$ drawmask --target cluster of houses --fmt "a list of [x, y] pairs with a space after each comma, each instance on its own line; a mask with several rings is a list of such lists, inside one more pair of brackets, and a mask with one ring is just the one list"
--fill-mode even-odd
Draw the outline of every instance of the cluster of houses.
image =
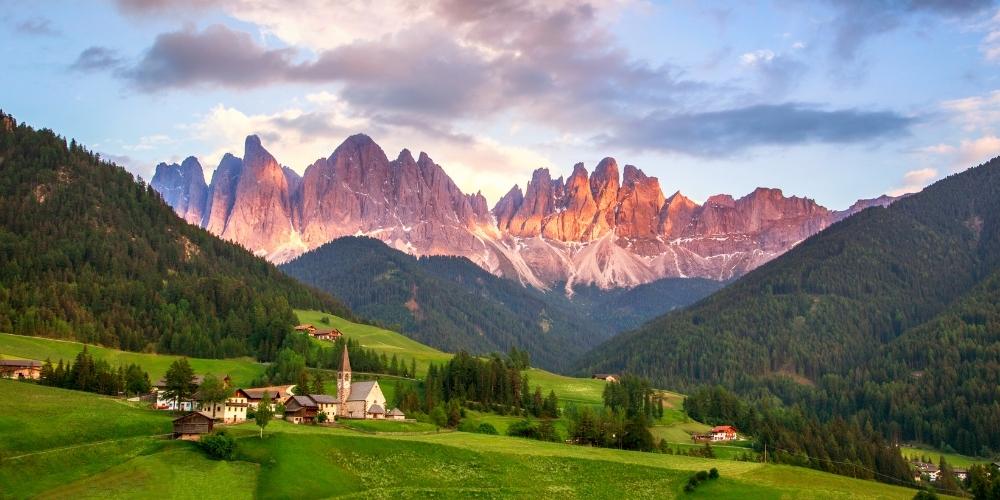
[[335, 328], [327, 329], [319, 329], [311, 324], [303, 324], [295, 327], [294, 330], [301, 333], [308, 335], [318, 340], [330, 341], [331, 342], [335, 341], [343, 335], [341, 331]]
[[[914, 481], [921, 481], [926, 480], [930, 482], [935, 482], [939, 479], [941, 471], [938, 466], [932, 463], [916, 460], [910, 462], [914, 472]], [[968, 470], [960, 468], [952, 468], [953, 472], [956, 478], [960, 481], [964, 481], [968, 475]]]
[[24, 359], [0, 359], [0, 378], [21, 379], [26, 379], [37, 380], [41, 377], [42, 362], [36, 360]]
[[692, 440], [696, 442], [720, 442], [733, 441], [741, 439], [735, 427], [728, 425], [714, 426], [709, 432], [700, 434], [692, 434]]
[[[174, 421], [174, 437], [182, 439], [198, 439], [200, 435], [212, 432], [215, 422], [234, 424], [246, 421], [249, 413], [256, 410], [265, 396], [274, 403], [283, 405], [284, 413], [280, 417], [291, 423], [309, 423], [318, 422], [322, 413], [330, 422], [336, 418], [359, 419], [406, 420], [405, 414], [397, 408], [387, 411], [385, 397], [377, 381], [353, 382], [348, 350], [345, 345], [342, 361], [342, 369], [338, 372], [337, 395], [295, 393], [296, 387], [292, 385], [252, 388], [237, 388], [226, 401], [214, 404], [200, 404], [196, 392], [192, 400], [182, 401], [178, 405], [167, 396], [160, 381], [156, 393], [156, 408], [168, 410], [178, 410], [190, 412]], [[227, 376], [223, 382], [229, 387], [230, 380]], [[194, 381], [200, 385], [200, 377]]]

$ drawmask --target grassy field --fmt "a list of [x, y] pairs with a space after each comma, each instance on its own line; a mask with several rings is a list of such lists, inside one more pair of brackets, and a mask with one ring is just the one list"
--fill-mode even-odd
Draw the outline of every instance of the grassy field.
[[382, 420], [343, 420], [339, 422], [346, 427], [367, 432], [383, 432], [381, 433], [394, 432], [408, 433], [415, 432], [433, 432], [438, 430], [437, 426], [429, 423], [421, 422], [396, 421]]
[[941, 457], [943, 456], [950, 465], [962, 468], [967, 468], [974, 464], [982, 464], [989, 463], [990, 460], [978, 458], [970, 457], [963, 455], [951, 453], [942, 453], [931, 447], [917, 446], [901, 447], [901, 454], [909, 460], [917, 460], [926, 457], [932, 460], [935, 464], [939, 463]]
[[[914, 491], [792, 467], [593, 448], [458, 432], [426, 434], [363, 434], [349, 429], [271, 422], [262, 441], [252, 423], [229, 428], [239, 441], [239, 460], [231, 462], [208, 461], [193, 444], [142, 437], [162, 432], [169, 414], [138, 409], [100, 396], [43, 387], [24, 382], [0, 381], [0, 401], [27, 401], [28, 407], [0, 405], [0, 446], [7, 454], [0, 464], [0, 497], [85, 498], [155, 497], [160, 498], [323, 498], [335, 496], [365, 497], [435, 497], [686, 498], [680, 490], [691, 472], [717, 467], [723, 478], [704, 485], [692, 497], [714, 498], [912, 498]], [[16, 459], [10, 455], [27, 451], [34, 454]], [[32, 434], [21, 438], [22, 428]]]
[[407, 365], [411, 359], [416, 360], [418, 377], [422, 377], [431, 363], [443, 363], [450, 359], [452, 355], [430, 347], [408, 338], [398, 333], [373, 326], [354, 323], [339, 317], [315, 311], [297, 310], [295, 312], [301, 323], [310, 323], [320, 328], [328, 326], [320, 321], [325, 317], [330, 319], [329, 326], [339, 329], [349, 338], [359, 341], [363, 347], [391, 356], [395, 354], [406, 360]]
[[[0, 333], [0, 355], [41, 360], [51, 359], [54, 364], [59, 360], [72, 361], [85, 345], [77, 342], [22, 336]], [[114, 366], [136, 363], [149, 373], [151, 379], [154, 383], [165, 374], [170, 364], [180, 356], [127, 352], [87, 344], [88, 351], [97, 359], [105, 360]], [[252, 380], [264, 372], [264, 365], [256, 362], [250, 358], [224, 359], [209, 359], [189, 358], [190, 363], [197, 374], [213, 373], [220, 376], [231, 375], [235, 385], [249, 385]]]

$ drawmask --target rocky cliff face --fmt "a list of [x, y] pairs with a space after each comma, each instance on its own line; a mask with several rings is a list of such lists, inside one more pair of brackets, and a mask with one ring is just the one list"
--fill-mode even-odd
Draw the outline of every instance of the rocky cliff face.
[[228, 239], [237, 241], [274, 261], [283, 262], [334, 239], [348, 235], [369, 235], [414, 255], [464, 255], [492, 273], [540, 288], [565, 285], [568, 294], [578, 284], [595, 284], [603, 288], [632, 286], [665, 277], [700, 277], [721, 280], [737, 277], [773, 258], [832, 223], [868, 207], [892, 203], [893, 197], [863, 200], [842, 212], [831, 211], [806, 198], [786, 197], [780, 190], [761, 188], [737, 200], [728, 195], [714, 195], [700, 205], [678, 192], [665, 199], [658, 179], [629, 164], [620, 171], [614, 158], [604, 158], [590, 175], [583, 164], [576, 164], [570, 177], [553, 179], [548, 169], [536, 169], [523, 192], [516, 184], [490, 211], [482, 194], [464, 194], [430, 156], [421, 152], [416, 159], [405, 149], [391, 162], [381, 148], [367, 136], [355, 134], [338, 147], [330, 157], [317, 160], [299, 177], [292, 169], [280, 166], [254, 136], [248, 137], [243, 160], [226, 154], [206, 188], [200, 166], [192, 157], [181, 165], [161, 165], [152, 184], [184, 218]]
[[208, 188], [206, 184], [203, 169], [197, 159], [193, 157], [187, 157], [180, 165], [161, 163], [156, 166], [155, 173], [151, 183], [152, 187], [159, 192], [166, 202], [174, 208], [178, 215], [191, 224], [201, 224]]

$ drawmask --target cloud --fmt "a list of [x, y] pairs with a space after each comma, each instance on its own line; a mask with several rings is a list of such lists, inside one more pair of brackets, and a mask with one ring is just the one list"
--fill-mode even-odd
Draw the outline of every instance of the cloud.
[[50, 20], [42, 17], [34, 17], [21, 21], [14, 26], [16, 32], [23, 34], [37, 36], [58, 36], [62, 32], [53, 27]]
[[113, 70], [120, 67], [123, 61], [116, 51], [105, 47], [93, 46], [82, 51], [75, 62], [69, 68], [73, 70], [87, 72], [96, 71]]
[[933, 180], [938, 177], [938, 171], [930, 167], [909, 171], [904, 174], [901, 185], [891, 190], [887, 193], [891, 196], [899, 196], [905, 194], [914, 193], [921, 190]]
[[1000, 89], [981, 96], [976, 96], [946, 101], [941, 104], [942, 108], [952, 115], [953, 119], [959, 123], [964, 130], [969, 131], [981, 130], [992, 131], [1000, 122]]
[[891, 1], [855, 0], [826, 0], [834, 8], [834, 17], [831, 23], [834, 34], [831, 53], [838, 59], [845, 61], [854, 60], [863, 45], [871, 38], [897, 29], [914, 16], [921, 15], [950, 18], [965, 18], [979, 13], [994, 4], [994, 0], [913, 0]]
[[115, 3], [123, 13], [134, 15], [159, 15], [172, 12], [183, 11], [197, 11], [219, 6], [225, 3], [219, 0], [115, 0]]
[[787, 55], [776, 53], [769, 49], [761, 49], [745, 53], [740, 56], [740, 65], [753, 72], [760, 81], [763, 94], [772, 97], [780, 95], [797, 82], [807, 69], [805, 64]]
[[732, 155], [756, 146], [775, 146], [814, 143], [836, 143], [843, 144], [876, 141], [906, 134], [914, 119], [890, 111], [828, 110], [795, 103], [772, 105], [756, 105], [719, 111], [679, 114], [653, 114], [621, 126], [613, 136], [601, 139], [608, 145], [625, 145], [635, 149], [685, 153], [695, 155]]

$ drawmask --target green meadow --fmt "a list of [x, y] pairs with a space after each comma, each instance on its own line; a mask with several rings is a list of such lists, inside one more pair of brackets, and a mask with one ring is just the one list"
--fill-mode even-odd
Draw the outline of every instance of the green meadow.
[[974, 464], [982, 464], [989, 463], [989, 459], [975, 458], [953, 453], [943, 453], [932, 447], [920, 446], [903, 446], [901, 450], [902, 455], [909, 460], [917, 460], [923, 457], [931, 459], [935, 464], [939, 463], [941, 457], [943, 456], [950, 465], [962, 468], [967, 468]]
[[[23, 402], [18, 405], [0, 405], [0, 498], [83, 498], [326, 498], [331, 497], [546, 498], [913, 498], [913, 490], [792, 467], [595, 448], [459, 432], [415, 434], [407, 432], [368, 435], [348, 428], [298, 425], [273, 420], [261, 441], [252, 422], [229, 428], [239, 443], [237, 461], [224, 462], [208, 460], [193, 443], [164, 440], [156, 436], [168, 429], [171, 414], [143, 409], [97, 395], [4, 380], [0, 382], [0, 400]], [[690, 473], [715, 467], [723, 477], [703, 484], [693, 495], [681, 492]]]
[[[84, 343], [35, 337], [22, 336], [0, 333], [0, 355], [41, 360], [50, 359], [55, 365], [60, 359], [71, 362], [84, 347]], [[170, 364], [180, 356], [129, 352], [87, 344], [88, 351], [97, 359], [103, 359], [113, 366], [136, 363], [149, 373], [151, 381], [155, 383], [159, 378], [163, 377]], [[231, 376], [235, 385], [249, 385], [252, 380], [264, 372], [264, 366], [250, 358], [222, 359], [210, 359], [188, 358], [196, 373], [201, 374], [211, 373], [221, 376], [227, 375]]]

